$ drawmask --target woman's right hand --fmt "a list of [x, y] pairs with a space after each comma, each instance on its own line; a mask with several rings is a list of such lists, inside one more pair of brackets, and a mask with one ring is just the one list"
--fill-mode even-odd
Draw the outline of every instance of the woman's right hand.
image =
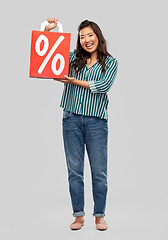
[[46, 26], [44, 31], [47, 31], [48, 32], [53, 29], [57, 26], [58, 19], [52, 18], [48, 18], [47, 20], [49, 24]]

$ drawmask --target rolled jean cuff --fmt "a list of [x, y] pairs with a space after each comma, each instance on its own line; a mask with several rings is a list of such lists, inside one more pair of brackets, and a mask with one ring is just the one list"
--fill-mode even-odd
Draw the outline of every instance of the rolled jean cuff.
[[98, 214], [93, 214], [93, 216], [98, 217], [104, 217], [105, 215], [106, 214], [102, 214], [96, 213]]
[[85, 212], [84, 211], [82, 212], [77, 212], [73, 213], [73, 215], [74, 217], [85, 216]]

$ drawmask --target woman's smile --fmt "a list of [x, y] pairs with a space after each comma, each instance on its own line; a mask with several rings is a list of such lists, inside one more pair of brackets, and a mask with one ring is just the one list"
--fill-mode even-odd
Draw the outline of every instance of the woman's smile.
[[93, 43], [89, 43], [91, 44], [87, 44], [86, 46], [88, 49], [92, 49], [93, 47]]

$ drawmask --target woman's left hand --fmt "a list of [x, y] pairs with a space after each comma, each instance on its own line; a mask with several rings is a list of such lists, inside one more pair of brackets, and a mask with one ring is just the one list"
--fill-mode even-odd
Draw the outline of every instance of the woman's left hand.
[[63, 76], [67, 79], [55, 79], [53, 80], [59, 81], [66, 84], [76, 84], [74, 83], [78, 80], [72, 77], [69, 77], [65, 75]]
[[67, 77], [69, 76], [64, 75], [65, 79], [55, 79], [54, 77], [54, 80], [61, 82], [65, 84], [72, 84], [80, 86], [89, 90], [90, 90], [89, 84], [88, 81], [84, 81], [78, 80], [72, 77]]

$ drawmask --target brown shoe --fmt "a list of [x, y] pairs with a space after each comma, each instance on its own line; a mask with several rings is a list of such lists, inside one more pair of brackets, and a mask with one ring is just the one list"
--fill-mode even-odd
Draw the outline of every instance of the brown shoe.
[[76, 217], [75, 221], [70, 225], [71, 230], [80, 230], [84, 224], [84, 218], [80, 216], [81, 217]]
[[103, 231], [107, 230], [108, 226], [107, 224], [104, 220], [104, 218], [100, 217], [96, 217], [95, 224], [96, 222], [96, 229], [102, 231]]

